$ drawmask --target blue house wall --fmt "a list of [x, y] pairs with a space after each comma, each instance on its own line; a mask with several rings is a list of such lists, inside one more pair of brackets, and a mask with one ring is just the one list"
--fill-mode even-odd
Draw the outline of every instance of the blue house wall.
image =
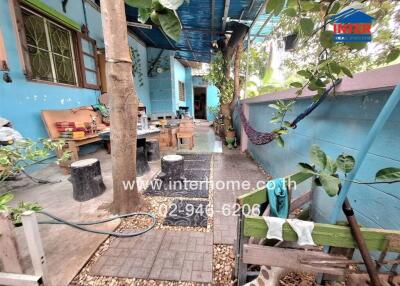
[[[297, 129], [291, 130], [289, 134], [284, 136], [285, 142], [285, 147], [281, 148], [274, 142], [259, 146], [249, 143], [248, 149], [252, 156], [274, 177], [282, 177], [298, 171], [298, 162], [310, 162], [309, 151], [312, 144], [318, 144], [331, 158], [335, 158], [343, 152], [356, 157], [374, 121], [390, 95], [391, 91], [381, 91], [364, 93], [352, 96], [338, 96], [328, 99], [298, 125]], [[349, 193], [349, 199], [355, 210], [359, 223], [365, 226], [390, 229], [400, 229], [400, 222], [398, 218], [400, 211], [400, 192], [398, 192], [398, 184], [361, 185], [353, 184]], [[400, 122], [400, 106], [397, 107], [376, 139], [366, 158], [357, 176], [356, 181], [373, 181], [377, 170], [387, 167], [400, 167], [400, 134], [399, 130]], [[260, 131], [271, 131], [277, 127], [269, 122], [274, 110], [268, 107], [269, 102], [249, 104], [249, 120], [252, 127]], [[330, 214], [335, 198], [330, 198], [321, 189], [314, 192], [313, 210], [314, 220], [325, 223]], [[295, 116], [305, 110], [307, 106], [311, 103], [311, 99], [297, 100], [293, 111], [288, 116], [288, 120], [292, 120]], [[310, 188], [310, 184], [305, 184], [298, 191], [302, 191]], [[237, 116], [235, 120], [241, 120]]]
[[[23, 67], [18, 52], [19, 44], [16, 37], [17, 30], [12, 21], [9, 2], [13, 0], [2, 0], [0, 3], [0, 26], [3, 34], [7, 56], [7, 62], [10, 69], [9, 73], [13, 81], [12, 83], [6, 83], [0, 80], [0, 116], [8, 119], [12, 121], [15, 128], [23, 134], [23, 136], [34, 139], [42, 138], [48, 136], [41, 119], [40, 115], [40, 111], [44, 109], [65, 109], [88, 105], [95, 104], [101, 91], [63, 85], [50, 84], [41, 82], [28, 81], [23, 73]], [[102, 32], [101, 18], [99, 10], [85, 1], [85, 6], [90, 37], [96, 40], [98, 49], [104, 47], [104, 42]], [[144, 86], [140, 87], [136, 79], [136, 88], [141, 101], [150, 107], [150, 102], [149, 83], [147, 77], [147, 52], [145, 47], [140, 44], [130, 36], [129, 41], [130, 45], [138, 50], [141, 56]], [[81, 25], [85, 24], [82, 1], [69, 1], [67, 5], [67, 16]], [[61, 1], [43, 0], [43, 2], [62, 13]]]

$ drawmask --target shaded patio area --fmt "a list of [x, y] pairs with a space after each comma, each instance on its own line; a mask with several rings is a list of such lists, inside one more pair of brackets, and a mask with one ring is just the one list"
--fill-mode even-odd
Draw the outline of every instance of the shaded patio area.
[[[235, 195], [242, 193], [240, 189], [218, 189], [210, 187], [208, 196], [204, 199], [211, 207], [205, 227], [180, 226], [166, 225], [164, 220], [168, 213], [160, 210], [160, 205], [164, 205], [169, 210], [176, 200], [185, 199], [189, 202], [196, 202], [201, 199], [191, 198], [182, 198], [178, 195], [169, 197], [145, 195], [147, 210], [157, 214], [157, 227], [142, 237], [127, 239], [118, 239], [80, 231], [63, 225], [39, 225], [42, 238], [51, 280], [54, 285], [65, 285], [73, 281], [73, 285], [88, 285], [88, 279], [92, 281], [102, 281], [108, 277], [125, 277], [131, 279], [186, 281], [200, 283], [210, 283], [221, 279], [216, 268], [216, 260], [221, 259], [220, 247], [227, 247], [224, 271], [231, 272], [233, 264], [232, 255], [232, 247], [236, 234], [236, 216], [224, 217], [221, 210], [224, 206], [234, 210]], [[98, 197], [83, 203], [72, 200], [72, 186], [68, 179], [69, 175], [64, 175], [55, 163], [32, 174], [34, 176], [55, 182], [51, 184], [40, 185], [26, 180], [15, 183], [20, 186], [14, 190], [15, 201], [37, 201], [46, 211], [70, 221], [92, 221], [111, 216], [108, 210], [112, 197], [111, 156], [101, 149], [93, 153], [81, 157], [100, 159], [103, 178], [107, 188], [106, 192]], [[195, 148], [191, 150], [182, 149], [174, 152], [196, 154], [209, 154], [210, 180], [223, 181], [252, 178], [251, 187], [256, 186], [258, 180], [263, 182], [268, 178], [252, 160], [235, 150], [227, 150], [222, 154], [222, 142], [218, 140], [210, 126], [196, 126], [195, 139]], [[132, 231], [145, 227], [148, 222], [140, 218], [112, 222], [93, 228], [111, 231], [118, 228], [124, 231]], [[160, 161], [150, 163], [151, 171], [138, 178], [138, 186], [145, 186], [160, 172]], [[25, 241], [21, 229], [17, 228], [18, 240], [27, 274], [32, 272]], [[204, 168], [202, 161], [188, 160], [194, 167]], [[38, 220], [48, 220], [44, 216], [39, 215]], [[141, 260], [142, 271], [138, 264]]]

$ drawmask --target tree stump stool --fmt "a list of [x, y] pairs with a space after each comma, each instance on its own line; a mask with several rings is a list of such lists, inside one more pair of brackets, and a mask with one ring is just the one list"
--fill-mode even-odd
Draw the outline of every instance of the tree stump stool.
[[179, 155], [167, 155], [162, 157], [161, 162], [161, 172], [159, 177], [164, 180], [175, 181], [179, 181], [184, 180], [184, 161], [183, 156]]
[[150, 140], [146, 140], [147, 158], [149, 162], [160, 160], [160, 150], [159, 141], [155, 139], [148, 139]]
[[69, 179], [73, 186], [73, 198], [77, 201], [86, 201], [103, 194], [106, 188], [102, 178], [101, 169], [100, 163], [98, 159], [86, 159], [82, 160], [76, 161], [71, 164], [71, 175]]
[[136, 170], [137, 176], [141, 176], [143, 175], [150, 170], [150, 167], [148, 163], [146, 148], [146, 139], [137, 139], [137, 144], [136, 163]]

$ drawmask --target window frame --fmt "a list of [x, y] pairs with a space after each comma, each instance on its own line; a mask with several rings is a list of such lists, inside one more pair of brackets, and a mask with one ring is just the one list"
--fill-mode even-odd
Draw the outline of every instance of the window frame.
[[[22, 11], [24, 10], [39, 17], [43, 19], [46, 36], [46, 42], [49, 49], [48, 51], [50, 56], [51, 69], [53, 80], [38, 79], [33, 77], [31, 62], [28, 49], [29, 45], [26, 40], [26, 34], [24, 25], [22, 25], [23, 33], [24, 44], [23, 50], [26, 55], [26, 58], [29, 63], [29, 67], [25, 69], [29, 72], [26, 74], [29, 80], [46, 83], [53, 84], [71, 86], [75, 87], [79, 87], [80, 83], [79, 72], [77, 68], [78, 61], [77, 60], [77, 51], [74, 45], [74, 36], [73, 31], [61, 25], [55, 21], [28, 7], [21, 5], [20, 8], [20, 20], [23, 21]], [[71, 58], [73, 66], [74, 76], [75, 80], [75, 84], [59, 82], [57, 78], [56, 70], [53, 55], [63, 56], [57, 53], [53, 52], [49, 31], [49, 23], [59, 28], [68, 32], [70, 42], [71, 54]]]
[[178, 89], [179, 97], [179, 101], [186, 101], [185, 90], [185, 84], [184, 82], [179, 80], [178, 83]]
[[[99, 65], [97, 55], [97, 50], [96, 41], [85, 34], [76, 32], [76, 35], [77, 43], [79, 54], [79, 63], [77, 60], [77, 64], [79, 64], [81, 73], [82, 85], [84, 88], [95, 89], [100, 89], [100, 82]], [[97, 84], [92, 84], [87, 82], [86, 75], [85, 71], [87, 70], [96, 73], [96, 76]], [[93, 48], [93, 55], [89, 54], [85, 52], [84, 51], [82, 47], [82, 39], [83, 39], [91, 43]], [[95, 70], [89, 69], [85, 67], [84, 58], [85, 55], [89, 57], [93, 58], [95, 65]]]

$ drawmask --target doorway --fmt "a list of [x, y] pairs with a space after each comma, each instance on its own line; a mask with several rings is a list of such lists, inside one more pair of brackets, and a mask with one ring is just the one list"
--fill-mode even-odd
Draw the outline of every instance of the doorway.
[[194, 87], [194, 115], [195, 119], [202, 119], [206, 120], [207, 118], [207, 106], [206, 97], [207, 91], [206, 87]]

